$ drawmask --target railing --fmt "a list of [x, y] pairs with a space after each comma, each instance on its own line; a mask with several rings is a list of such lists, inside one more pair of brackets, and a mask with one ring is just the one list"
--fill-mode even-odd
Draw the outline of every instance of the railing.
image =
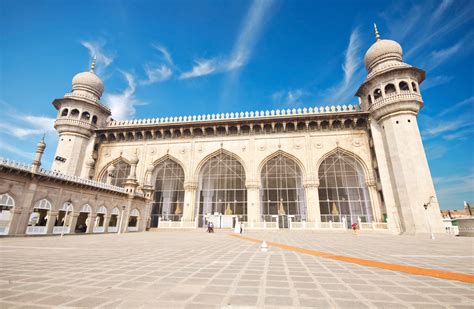
[[47, 226], [28, 226], [26, 230], [26, 234], [31, 235], [42, 235], [47, 233]]
[[110, 226], [107, 228], [107, 232], [110, 233], [114, 233], [118, 232], [118, 227], [116, 226]]
[[158, 219], [158, 224], [157, 228], [197, 228], [198, 222], [198, 217], [194, 218], [196, 219], [192, 221], [185, 221], [183, 217], [178, 221], [166, 220], [160, 217]]
[[369, 107], [369, 111], [370, 111], [377, 108], [382, 105], [388, 104], [400, 101], [401, 100], [415, 100], [419, 102], [423, 102], [420, 94], [416, 93], [407, 92], [403, 91], [405, 92], [391, 94], [390, 96], [382, 97], [379, 98], [375, 100], [373, 104]]
[[9, 230], [9, 226], [0, 226], [0, 235], [8, 235]]
[[344, 112], [357, 112], [361, 111], [360, 105], [352, 105], [342, 105], [308, 108], [288, 109], [244, 112], [213, 114], [188, 116], [168, 117], [142, 119], [128, 120], [113, 120], [107, 123], [107, 127], [114, 127], [141, 126], [160, 124], [183, 123], [213, 121], [235, 119], [252, 119], [272, 117], [272, 118], [279, 117], [283, 117], [301, 115], [307, 115], [322, 114]]
[[64, 230], [64, 234], [69, 234], [70, 232], [70, 227], [66, 226], [62, 227], [64, 226], [54, 226], [53, 230], [53, 234], [62, 234], [63, 229]]
[[[41, 168], [38, 174], [75, 183], [82, 184], [108, 190], [122, 193], [126, 193], [125, 189], [121, 187], [111, 185], [106, 183], [74, 176], [66, 175], [56, 171], [52, 171]], [[4, 166], [13, 168], [25, 171], [31, 171], [31, 165], [21, 163], [1, 157], [0, 158], [0, 166]], [[141, 192], [135, 192], [136, 196], [142, 197], [145, 195]]]
[[128, 228], [127, 226], [127, 231], [130, 232], [137, 232], [138, 230], [138, 226], [129, 226]]
[[97, 226], [93, 228], [93, 233], [104, 233], [105, 231], [105, 227], [103, 226]]

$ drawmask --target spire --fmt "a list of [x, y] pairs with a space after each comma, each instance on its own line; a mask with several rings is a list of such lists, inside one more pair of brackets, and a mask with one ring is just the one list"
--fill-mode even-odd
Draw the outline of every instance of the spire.
[[377, 28], [377, 26], [374, 22], [374, 29], [375, 33], [376, 41], [379, 41], [380, 40], [380, 36]]
[[94, 69], [96, 64], [96, 55], [95, 57], [94, 55], [93, 60], [91, 64], [90, 72], [93, 73], [94, 73]]

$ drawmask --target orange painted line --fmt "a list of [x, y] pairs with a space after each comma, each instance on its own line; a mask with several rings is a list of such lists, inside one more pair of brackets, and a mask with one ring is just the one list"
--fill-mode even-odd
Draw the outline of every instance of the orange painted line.
[[[407, 273], [417, 275], [428, 276], [443, 279], [463, 282], [470, 283], [474, 283], [474, 275], [462, 273], [452, 272], [406, 265], [394, 264], [372, 260], [346, 256], [337, 255], [330, 253], [287, 245], [273, 242], [267, 242], [268, 245], [282, 249], [320, 257], [340, 261], [371, 267]], [[261, 240], [249, 237], [232, 234], [231, 236], [256, 243], [260, 243], [263, 241]]]

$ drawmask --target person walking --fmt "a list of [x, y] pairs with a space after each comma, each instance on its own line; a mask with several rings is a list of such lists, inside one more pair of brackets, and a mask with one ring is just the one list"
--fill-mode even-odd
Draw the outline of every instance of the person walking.
[[240, 234], [244, 233], [243, 232], [243, 222], [241, 222], [240, 225]]

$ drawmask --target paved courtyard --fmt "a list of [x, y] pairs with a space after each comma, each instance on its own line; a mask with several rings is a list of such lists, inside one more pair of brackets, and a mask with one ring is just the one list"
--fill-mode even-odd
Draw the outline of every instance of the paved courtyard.
[[[258, 243], [230, 236], [229, 231], [218, 231], [214, 234], [207, 234], [203, 230], [183, 231], [169, 231], [139, 233], [71, 236], [63, 237], [29, 237], [0, 239], [0, 308], [67, 307], [142, 308], [293, 308], [301, 307], [318, 308], [474, 308], [474, 284], [370, 267], [273, 247], [263, 253]], [[425, 236], [394, 236], [387, 234], [361, 234], [300, 231], [249, 231], [245, 236], [339, 255], [474, 275], [473, 238], [438, 237], [435, 241]]]

